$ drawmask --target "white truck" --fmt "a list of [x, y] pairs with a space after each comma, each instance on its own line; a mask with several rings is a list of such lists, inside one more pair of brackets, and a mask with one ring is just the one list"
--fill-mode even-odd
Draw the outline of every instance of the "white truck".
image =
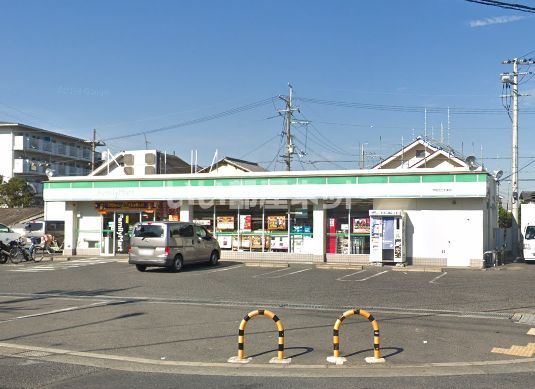
[[525, 262], [535, 262], [535, 203], [521, 203], [521, 233], [523, 244], [523, 257]]

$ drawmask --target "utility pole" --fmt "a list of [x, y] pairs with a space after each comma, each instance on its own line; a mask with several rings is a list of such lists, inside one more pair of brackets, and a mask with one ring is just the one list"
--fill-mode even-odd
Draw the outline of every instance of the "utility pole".
[[519, 73], [518, 68], [519, 65], [530, 65], [535, 64], [534, 59], [524, 59], [514, 58], [511, 60], [506, 60], [501, 63], [504, 64], [513, 65], [513, 73], [501, 73], [501, 82], [508, 88], [512, 85], [512, 90], [511, 95], [506, 95], [502, 97], [512, 97], [512, 106], [513, 110], [512, 117], [512, 160], [511, 164], [512, 168], [511, 180], [512, 184], [512, 247], [512, 253], [515, 258], [519, 255], [520, 251], [519, 211], [518, 176], [518, 97], [521, 96], [518, 91], [518, 76], [530, 73]]
[[295, 147], [293, 143], [293, 138], [291, 134], [292, 117], [294, 110], [299, 112], [299, 108], [294, 108], [292, 102], [292, 97], [293, 89], [290, 83], [288, 83], [289, 91], [289, 96], [280, 96], [278, 97], [286, 103], [286, 107], [282, 110], [278, 110], [279, 114], [284, 114], [284, 133], [286, 137], [286, 152], [283, 156], [286, 166], [286, 171], [291, 171], [291, 163], [292, 155], [295, 154]]
[[91, 168], [92, 172], [95, 168], [95, 166], [96, 160], [95, 162], [96, 152], [96, 147], [99, 146], [105, 146], [105, 143], [101, 141], [97, 141], [96, 136], [96, 129], [93, 129], [93, 136], [92, 141], [85, 141], [86, 143], [90, 143], [91, 145]]
[[365, 155], [364, 146], [368, 143], [364, 143], [360, 144], [360, 169], [364, 169], [365, 165]]

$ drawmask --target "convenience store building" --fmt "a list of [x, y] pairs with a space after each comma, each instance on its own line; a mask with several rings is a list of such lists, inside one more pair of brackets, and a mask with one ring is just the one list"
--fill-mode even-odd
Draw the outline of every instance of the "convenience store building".
[[127, 253], [129, 233], [137, 222], [155, 220], [172, 220], [193, 221], [202, 224], [216, 236], [222, 246], [222, 259], [318, 262], [367, 264], [373, 259], [370, 254], [376, 245], [374, 225], [370, 226], [370, 214], [391, 216], [403, 221], [403, 262], [409, 265], [482, 267], [484, 251], [495, 249], [497, 224], [496, 180], [484, 170], [450, 165], [438, 169], [427, 154], [426, 165], [413, 169], [388, 168], [386, 163], [380, 169], [278, 172], [239, 172], [211, 175], [203, 173], [114, 176], [53, 177], [44, 187], [45, 219], [65, 218], [65, 255], [111, 255]]

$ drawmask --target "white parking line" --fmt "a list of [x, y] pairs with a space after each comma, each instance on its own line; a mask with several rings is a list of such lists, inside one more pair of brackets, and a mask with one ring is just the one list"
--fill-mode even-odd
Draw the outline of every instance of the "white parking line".
[[433, 284], [436, 283], [436, 281], [447, 274], [447, 272], [445, 272], [440, 275], [434, 278], [430, 281], [428, 282]]
[[271, 277], [264, 277], [267, 278], [280, 278], [295, 274], [301, 273], [312, 269], [310, 268], [306, 268], [308, 269], [304, 269], [297, 271], [293, 272], [284, 274], [282, 275]]
[[198, 272], [189, 274], [187, 275], [202, 275], [208, 273], [213, 273], [227, 271], [232, 270], [246, 266], [244, 265], [238, 265], [236, 266], [229, 266], [224, 268], [211, 270], [207, 271]]
[[60, 309], [53, 310], [40, 313], [33, 314], [21, 316], [5, 320], [1, 320], [0, 323], [4, 323], [13, 321], [21, 319], [31, 318], [36, 317], [72, 311], [86, 308], [100, 306], [104, 305], [108, 305], [110, 303], [107, 301], [101, 301], [95, 303], [84, 305], [71, 307]]
[[285, 271], [289, 269], [290, 268], [286, 267], [281, 269], [280, 269], [256, 275], [255, 275], [251, 278], [255, 278], [260, 277], [266, 275], [273, 274], [278, 272]]
[[348, 277], [349, 277], [353, 275], [359, 274], [367, 271], [365, 270], [361, 270], [356, 272], [355, 272], [341, 277], [336, 280], [339, 281], [346, 281], [344, 280], [342, 279]]
[[[342, 277], [336, 280], [343, 282], [361, 282], [366, 281], [372, 278], [379, 276], [388, 272], [388, 270], [384, 270], [386, 271], [381, 272], [371, 275], [371, 276], [356, 280], [347, 280], [341, 279], [345, 277]], [[364, 271], [357, 272], [352, 274], [352, 275], [361, 273], [366, 270], [362, 270]]]

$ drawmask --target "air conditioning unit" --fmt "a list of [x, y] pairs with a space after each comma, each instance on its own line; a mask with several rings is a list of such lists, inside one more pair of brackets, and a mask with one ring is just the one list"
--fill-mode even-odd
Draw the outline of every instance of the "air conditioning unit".
[[155, 153], [146, 153], [145, 156], [145, 167], [144, 171], [145, 175], [148, 175], [157, 174], [157, 153], [153, 152]]

